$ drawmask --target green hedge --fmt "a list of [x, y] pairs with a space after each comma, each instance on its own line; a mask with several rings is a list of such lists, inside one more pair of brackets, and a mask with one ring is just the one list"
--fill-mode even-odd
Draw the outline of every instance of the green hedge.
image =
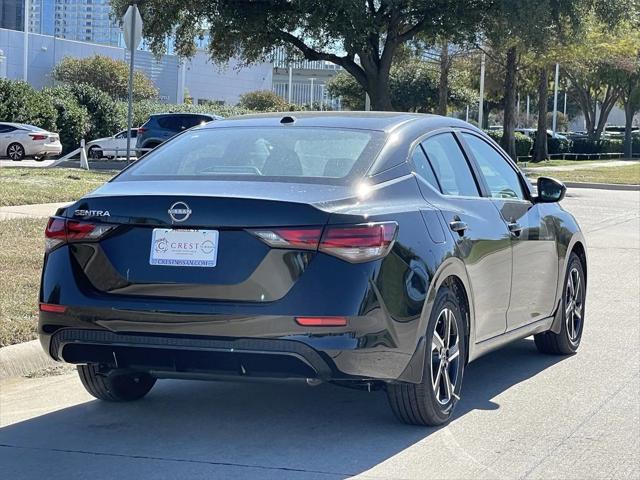
[[[527, 136], [519, 132], [515, 132], [516, 155], [519, 157], [529, 156], [533, 147], [533, 140]], [[503, 133], [502, 131], [492, 130], [485, 130], [485, 133], [491, 137], [495, 141], [499, 144], [501, 140]]]
[[623, 153], [623, 140], [619, 139], [605, 139], [607, 138], [596, 141], [588, 139], [577, 139], [573, 141], [573, 146], [570, 153], [596, 154], [599, 153]]

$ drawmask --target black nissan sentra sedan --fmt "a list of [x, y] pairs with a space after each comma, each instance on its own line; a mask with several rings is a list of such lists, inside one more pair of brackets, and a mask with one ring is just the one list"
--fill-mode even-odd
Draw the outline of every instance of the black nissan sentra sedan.
[[148, 393], [158, 378], [215, 379], [299, 379], [313, 385], [323, 381], [369, 389], [386, 389], [391, 408], [402, 422], [433, 426], [448, 421], [461, 395], [465, 364], [511, 341], [533, 335], [539, 351], [550, 354], [573, 354], [579, 346], [583, 329], [587, 268], [584, 239], [574, 218], [560, 206], [566, 186], [551, 178], [539, 178], [535, 190], [499, 146], [477, 128], [453, 118], [403, 113], [328, 113], [246, 115], [190, 129], [170, 140], [85, 197], [56, 213], [46, 227], [46, 252], [41, 285], [39, 331], [43, 347], [53, 359], [77, 364], [80, 378], [87, 391], [101, 400], [124, 401], [139, 399]]

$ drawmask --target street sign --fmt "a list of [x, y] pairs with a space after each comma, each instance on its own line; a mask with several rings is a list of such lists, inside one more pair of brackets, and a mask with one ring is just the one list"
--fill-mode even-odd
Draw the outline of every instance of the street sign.
[[143, 24], [141, 16], [136, 4], [129, 6], [123, 18], [123, 28], [125, 44], [128, 50], [137, 49], [141, 41]]

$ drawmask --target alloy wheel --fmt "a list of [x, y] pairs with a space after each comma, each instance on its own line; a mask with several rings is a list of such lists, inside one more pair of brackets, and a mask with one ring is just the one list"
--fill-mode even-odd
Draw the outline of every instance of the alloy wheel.
[[577, 268], [573, 268], [570, 272], [567, 281], [565, 296], [565, 319], [567, 331], [570, 342], [574, 344], [579, 340], [582, 326], [583, 316], [583, 288], [580, 274]]
[[442, 405], [450, 403], [453, 397], [457, 397], [455, 390], [460, 369], [460, 351], [459, 334], [456, 319], [453, 311], [448, 308], [444, 308], [440, 313], [436, 321], [432, 338], [431, 357], [431, 384], [437, 401]]
[[24, 151], [21, 145], [17, 144], [13, 144], [9, 146], [8, 151], [8, 155], [10, 159], [16, 161], [16, 160], [20, 160], [22, 159], [24, 155]]

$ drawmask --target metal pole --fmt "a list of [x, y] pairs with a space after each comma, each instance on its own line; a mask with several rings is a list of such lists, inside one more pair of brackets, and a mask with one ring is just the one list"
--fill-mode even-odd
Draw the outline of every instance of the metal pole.
[[[136, 15], [131, 15], [130, 43], [131, 47], [130, 52], [130, 63], [128, 91], [128, 105], [127, 128], [127, 149], [126, 160], [129, 164], [131, 155], [131, 139], [132, 117], [133, 86], [134, 62], [135, 51], [134, 40]], [[133, 4], [134, 8], [137, 8], [137, 4]]]
[[559, 71], [559, 65], [560, 64], [556, 63], [555, 71], [554, 92], [553, 120], [552, 123], [552, 136], [555, 137], [557, 128], [557, 111], [558, 93]]
[[516, 117], [516, 123], [517, 127], [520, 127], [520, 93], [518, 93], [517, 98], [517, 106], [516, 108], [517, 112]]
[[371, 109], [371, 103], [370, 98], [368, 93], [366, 93], [365, 96], [365, 111], [370, 111]]
[[567, 92], [565, 89], [564, 95], [564, 99], [563, 114], [566, 115], [567, 107]]
[[482, 128], [483, 118], [483, 109], [484, 91], [485, 69], [485, 53], [482, 51], [481, 58], [480, 84], [479, 101], [478, 120], [478, 124], [479, 128]]
[[466, 112], [465, 121], [468, 122], [469, 120], [469, 105], [467, 105], [466, 108]]
[[29, 42], [28, 36], [29, 34], [29, 18], [30, 0], [25, 0], [24, 21], [24, 26], [23, 49], [23, 78], [24, 82], [28, 82], [28, 64]]
[[311, 79], [311, 83], [310, 102], [310, 109], [312, 110], [314, 109], [313, 105], [314, 101], [314, 77], [312, 77]]
[[291, 65], [289, 65], [289, 72], [288, 91], [288, 103], [291, 104], [292, 102], [292, 80], [293, 70]]
[[526, 104], [526, 125], [527, 129], [529, 127], [530, 115], [530, 97], [531, 96], [527, 95]]

